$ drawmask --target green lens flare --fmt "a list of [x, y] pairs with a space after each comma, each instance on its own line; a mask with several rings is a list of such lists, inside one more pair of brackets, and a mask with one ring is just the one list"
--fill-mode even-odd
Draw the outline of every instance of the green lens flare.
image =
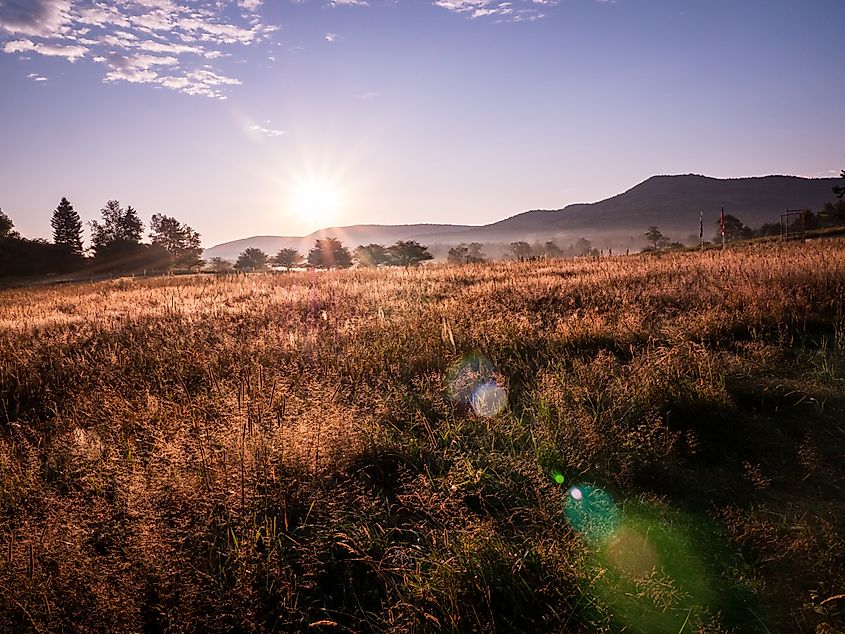
[[614, 625], [614, 629], [646, 634], [657, 632], [690, 632], [706, 630], [716, 616], [738, 626], [737, 631], [745, 631], [749, 606], [755, 603], [754, 595], [742, 586], [723, 583], [712, 573], [723, 565], [733, 565], [724, 545], [699, 518], [688, 516], [664, 504], [637, 500], [615, 503], [607, 493], [593, 486], [579, 485], [569, 489], [564, 510], [570, 525], [584, 537], [585, 555], [578, 573], [584, 584], [584, 591], [592, 597], [591, 618], [608, 618]]
[[619, 510], [610, 495], [601, 489], [587, 485], [581, 485], [570, 488], [564, 507], [565, 516], [569, 524], [589, 541], [594, 541], [604, 538], [615, 530], [619, 523]]
[[559, 472], [553, 472], [552, 475], [553, 480], [558, 484], [563, 484], [565, 480], [565, 478], [563, 474]]

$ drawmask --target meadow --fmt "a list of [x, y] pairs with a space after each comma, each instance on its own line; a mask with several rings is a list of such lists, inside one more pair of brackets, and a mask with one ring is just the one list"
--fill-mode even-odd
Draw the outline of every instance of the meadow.
[[0, 291], [0, 631], [251, 631], [750, 632], [841, 632], [845, 623], [845, 240], [820, 240], [805, 244], [760, 244], [720, 251], [398, 269], [125, 279]]

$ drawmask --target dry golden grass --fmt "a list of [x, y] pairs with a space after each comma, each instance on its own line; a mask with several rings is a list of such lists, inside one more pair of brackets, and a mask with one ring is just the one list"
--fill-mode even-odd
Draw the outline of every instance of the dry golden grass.
[[[845, 579], [845, 460], [845, 241], [819, 241], [805, 246], [761, 244], [734, 251], [394, 270], [119, 280], [0, 292], [0, 629], [43, 631], [620, 631], [758, 631], [812, 631], [843, 627], [841, 593]], [[570, 483], [590, 483], [611, 493], [621, 511], [673, 534], [707, 577], [706, 592], [664, 566], [636, 579], [616, 537], [607, 560], [565, 512]], [[477, 416], [459, 383], [482, 380], [508, 390], [507, 408], [493, 416]], [[636, 528], [619, 533], [639, 544]], [[566, 474], [563, 488], [551, 475]]]

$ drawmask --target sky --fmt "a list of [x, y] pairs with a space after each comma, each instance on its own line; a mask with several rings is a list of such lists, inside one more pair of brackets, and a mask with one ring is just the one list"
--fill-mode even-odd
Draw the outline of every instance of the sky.
[[593, 202], [627, 190], [652, 175], [691, 173], [720, 177], [790, 174], [812, 177], [836, 176], [845, 166], [845, 84], [842, 80], [844, 0], [114, 0], [0, 0], [0, 206], [24, 236], [50, 238], [50, 217], [60, 198], [66, 195], [85, 221], [96, 220], [108, 199], [134, 206], [146, 222], [154, 212], [174, 216], [202, 233], [204, 246], [255, 235], [301, 235], [332, 225], [430, 223], [486, 224], [529, 209], [557, 209], [574, 202]]

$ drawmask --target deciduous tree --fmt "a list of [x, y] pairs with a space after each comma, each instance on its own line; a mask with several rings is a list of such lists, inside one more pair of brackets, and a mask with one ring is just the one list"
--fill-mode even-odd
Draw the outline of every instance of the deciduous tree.
[[389, 263], [390, 259], [390, 255], [387, 248], [384, 245], [378, 244], [359, 245], [353, 252], [353, 258], [361, 267], [375, 267], [380, 265]]
[[143, 233], [143, 224], [134, 208], [128, 206], [124, 211], [118, 200], [110, 200], [101, 211], [102, 217], [102, 224], [95, 221], [91, 221], [92, 243], [96, 255], [100, 256], [103, 251], [117, 250], [139, 244]]
[[304, 262], [304, 257], [295, 248], [282, 248], [273, 259], [273, 264], [285, 268], [289, 271], [294, 267], [301, 266]]
[[95, 264], [98, 268], [128, 272], [161, 268], [157, 262], [153, 267], [146, 249], [141, 243], [143, 232], [143, 224], [134, 208], [129, 206], [124, 210], [117, 200], [110, 200], [102, 210], [102, 224], [95, 221], [90, 222], [92, 246], [95, 254]]
[[0, 239], [5, 238], [17, 237], [18, 233], [13, 230], [14, 224], [10, 217], [0, 210]]
[[265, 271], [268, 269], [269, 259], [266, 253], [259, 248], [251, 247], [242, 252], [235, 263], [234, 268], [241, 272], [248, 272]]
[[480, 263], [486, 261], [486, 257], [482, 250], [484, 246], [480, 243], [475, 242], [467, 244], [462, 243], [450, 248], [447, 257], [447, 262], [455, 264]]
[[508, 249], [509, 254], [515, 259], [521, 259], [530, 257], [532, 254], [532, 249], [530, 243], [523, 241], [510, 242]]
[[656, 250], [668, 244], [668, 240], [656, 226], [650, 226], [647, 232], [644, 234], [647, 240], [651, 243], [653, 248]]
[[160, 214], [154, 214], [151, 219], [151, 231], [150, 236], [153, 245], [159, 246], [169, 252], [173, 268], [196, 269], [202, 265], [201, 257], [202, 253], [200, 234], [186, 224], [182, 224], [174, 218]]
[[307, 259], [308, 264], [313, 267], [325, 269], [336, 268], [349, 268], [352, 264], [352, 257], [348, 249], [344, 247], [339, 239], [332, 237], [328, 237], [323, 239], [317, 239], [314, 246], [309, 252]]
[[222, 274], [231, 273], [234, 269], [232, 262], [222, 257], [213, 257], [207, 264], [207, 270], [216, 274]]
[[564, 253], [562, 249], [553, 241], [547, 241], [543, 246], [543, 253], [547, 256], [553, 258], [562, 257]]
[[403, 266], [407, 268], [411, 266], [416, 266], [425, 261], [433, 259], [433, 257], [426, 246], [421, 245], [419, 242], [411, 240], [404, 241], [400, 240], [387, 249], [390, 264], [398, 266]]
[[[745, 225], [736, 217], [727, 213], [724, 217], [724, 222], [725, 242], [731, 242], [741, 240], [749, 239], [753, 237], [753, 231]], [[722, 239], [720, 226], [720, 230], [714, 237], [713, 242], [720, 243]], [[717, 225], [721, 225], [721, 219], [716, 221]]]

